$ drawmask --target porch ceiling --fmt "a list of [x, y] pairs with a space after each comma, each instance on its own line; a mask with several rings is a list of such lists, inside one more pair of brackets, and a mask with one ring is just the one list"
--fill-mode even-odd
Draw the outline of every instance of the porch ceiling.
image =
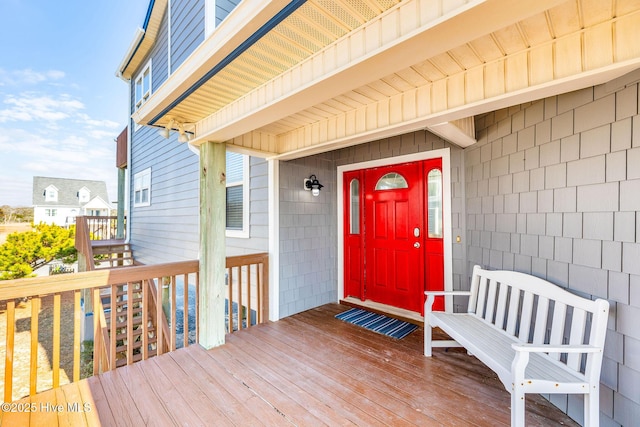
[[640, 45], [636, 42], [640, 16], [640, 0], [485, 0], [466, 1], [424, 0], [304, 0], [287, 3], [244, 0], [201, 46], [133, 116], [137, 123], [163, 126], [173, 119], [195, 133], [193, 145], [208, 141], [227, 142], [245, 150], [281, 158], [293, 158], [454, 121], [491, 110], [608, 81], [640, 66]]

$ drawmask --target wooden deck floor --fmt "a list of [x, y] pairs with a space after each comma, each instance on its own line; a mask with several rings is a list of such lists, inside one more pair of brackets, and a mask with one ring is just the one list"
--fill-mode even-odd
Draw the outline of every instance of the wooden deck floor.
[[[258, 326], [227, 336], [227, 345], [209, 351], [193, 346], [37, 395], [14, 404], [16, 410], [29, 405], [31, 412], [4, 412], [0, 421], [1, 426], [54, 425], [154, 426], [175, 425], [206, 426], [246, 425], [257, 426], [386, 425], [507, 426], [510, 420], [510, 397], [492, 372], [474, 358], [459, 350], [435, 350], [432, 359], [422, 357], [422, 329], [398, 341], [337, 320], [332, 316], [348, 308], [332, 303], [273, 323]], [[578, 425], [538, 395], [527, 397], [527, 425]]]

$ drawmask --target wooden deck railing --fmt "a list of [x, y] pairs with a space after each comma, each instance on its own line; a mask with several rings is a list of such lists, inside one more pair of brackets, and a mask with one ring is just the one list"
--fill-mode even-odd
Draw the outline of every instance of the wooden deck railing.
[[231, 332], [245, 328], [258, 323], [262, 323], [269, 318], [268, 313], [268, 252], [248, 255], [227, 257], [226, 261], [227, 275], [227, 306], [226, 311], [228, 319], [227, 324], [227, 332]]
[[78, 216], [76, 219], [76, 229], [83, 228], [85, 232], [87, 232], [90, 240], [96, 241], [107, 240], [117, 240], [117, 216]]
[[117, 217], [113, 216], [77, 216], [76, 222], [75, 247], [78, 252], [78, 256], [82, 263], [81, 271], [90, 271], [99, 268], [104, 268], [117, 267], [134, 264], [130, 246], [122, 239], [117, 239]]
[[[81, 377], [114, 369], [198, 342], [199, 261], [186, 261], [166, 264], [127, 267], [70, 274], [5, 281], [0, 283], [0, 343], [4, 343], [4, 368], [0, 372], [0, 383], [4, 382], [3, 400], [7, 402], [51, 388], [55, 388], [67, 381], [78, 381]], [[268, 254], [227, 257], [227, 328], [229, 333], [268, 320]], [[81, 343], [84, 320], [83, 306], [93, 306], [93, 367], [81, 375]], [[46, 352], [44, 364], [42, 352]]]
[[[167, 276], [174, 283], [172, 303], [175, 301], [177, 277], [181, 278], [184, 294], [198, 293], [198, 260], [147, 266], [139, 266], [6, 281], [0, 283], [0, 300], [6, 306], [0, 308], [5, 321], [0, 330], [5, 330], [4, 337], [0, 337], [5, 346], [3, 377], [4, 387], [3, 397], [5, 402], [61, 385], [62, 373], [70, 381], [80, 380], [81, 358], [81, 329], [84, 321], [82, 291], [89, 290], [93, 305], [93, 374], [108, 370], [124, 364], [129, 364], [175, 347], [176, 328], [180, 328], [175, 315], [176, 307], [175, 302], [171, 309], [174, 313], [171, 328], [151, 323], [158, 318], [164, 318], [162, 299], [152, 297], [153, 288]], [[193, 337], [191, 341], [182, 341], [183, 346], [195, 341], [197, 334], [188, 332], [198, 325], [190, 326], [188, 318], [184, 323], [185, 335]], [[43, 351], [51, 368], [46, 375], [38, 373]], [[20, 378], [25, 384], [14, 389], [15, 371], [20, 371]], [[191, 307], [183, 306], [187, 317], [197, 309], [196, 298]], [[25, 313], [23, 305], [30, 305], [30, 313]], [[166, 341], [170, 344], [156, 345]], [[65, 315], [61, 321], [62, 311]]]

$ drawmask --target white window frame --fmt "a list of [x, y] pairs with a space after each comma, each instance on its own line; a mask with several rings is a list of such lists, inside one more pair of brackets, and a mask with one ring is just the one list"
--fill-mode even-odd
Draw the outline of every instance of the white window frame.
[[[152, 63], [151, 58], [137, 75], [134, 80], [134, 86], [133, 90], [134, 94], [134, 112], [138, 110], [150, 97], [152, 93]], [[148, 82], [148, 88], [145, 89], [144, 84], [145, 76], [147, 72], [149, 77]], [[138, 98], [138, 89], [139, 84], [141, 88], [140, 98]], [[142, 126], [136, 123], [135, 126], [135, 130], [137, 130]]]
[[[133, 206], [138, 207], [151, 206], [151, 179], [152, 181], [151, 167], [139, 172], [134, 175], [133, 186]], [[142, 192], [146, 187], [148, 194], [147, 201], [136, 201], [136, 195], [139, 191], [142, 198]], [[146, 176], [148, 176], [148, 186], [143, 186], [143, 181]]]
[[242, 181], [226, 182], [226, 188], [241, 185], [243, 186], [242, 219], [243, 226], [241, 230], [226, 230], [226, 237], [243, 238], [249, 238], [249, 215], [250, 191], [249, 187], [250, 181], [250, 177], [249, 156], [245, 154], [242, 154], [243, 162], [242, 169], [243, 177]]
[[48, 217], [56, 217], [57, 215], [57, 208], [48, 208], [46, 209], [45, 210], [45, 216]]
[[215, 14], [216, 0], [205, 0], [205, 38], [209, 37], [215, 28], [216, 26], [216, 18]]

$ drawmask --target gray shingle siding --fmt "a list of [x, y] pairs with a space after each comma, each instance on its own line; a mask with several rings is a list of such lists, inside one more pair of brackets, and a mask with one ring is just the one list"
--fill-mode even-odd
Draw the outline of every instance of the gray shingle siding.
[[[279, 209], [280, 243], [279, 316], [284, 317], [337, 300], [337, 270], [336, 251], [337, 245], [336, 176], [333, 152], [280, 163], [280, 204]], [[314, 173], [324, 186], [319, 197], [314, 197], [302, 188], [303, 179]]]
[[[640, 184], [635, 179], [640, 169], [640, 159], [633, 147], [640, 145], [640, 134], [633, 125], [638, 125], [638, 78], [640, 73], [636, 72], [636, 78], [627, 77], [628, 85], [622, 79], [617, 91], [606, 93], [605, 86], [594, 87], [486, 114], [476, 119], [479, 143], [465, 150], [467, 199], [467, 234], [476, 237], [468, 241], [468, 266], [478, 262], [492, 268], [505, 268], [505, 259], [515, 258], [513, 269], [535, 274], [578, 293], [608, 299], [612, 304], [602, 375], [601, 402], [602, 422], [608, 425], [631, 425], [640, 417], [640, 394], [637, 385], [640, 378], [640, 367], [637, 356], [623, 357], [640, 348], [637, 325], [640, 321], [640, 298], [630, 299], [631, 294], [640, 295], [633, 285], [640, 286], [640, 244], [636, 231], [640, 225]], [[512, 218], [502, 217], [505, 222], [498, 230], [491, 230], [492, 214], [478, 207], [476, 189], [488, 188], [492, 176], [499, 176], [505, 188], [511, 187], [511, 194], [504, 194], [504, 209], [517, 217], [515, 231]], [[551, 400], [578, 420], [582, 419], [582, 400], [555, 395]], [[502, 196], [488, 195], [497, 206], [503, 203]], [[504, 231], [511, 235], [511, 248], [506, 242]], [[504, 166], [507, 158], [512, 162], [506, 175]], [[512, 128], [511, 132], [501, 135], [499, 129]], [[513, 139], [518, 139], [515, 153]], [[528, 177], [520, 171], [530, 171]], [[547, 136], [550, 122], [550, 141]]]

